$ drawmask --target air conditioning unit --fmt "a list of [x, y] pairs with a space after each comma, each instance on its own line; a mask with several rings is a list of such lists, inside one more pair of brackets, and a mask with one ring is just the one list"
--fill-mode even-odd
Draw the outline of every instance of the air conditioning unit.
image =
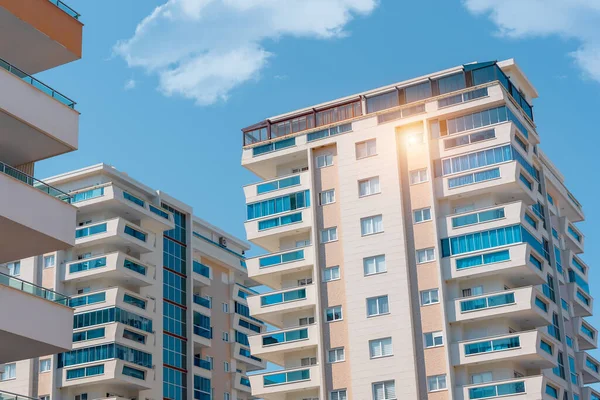
[[219, 237], [219, 244], [224, 247], [227, 247], [227, 241], [225, 237]]

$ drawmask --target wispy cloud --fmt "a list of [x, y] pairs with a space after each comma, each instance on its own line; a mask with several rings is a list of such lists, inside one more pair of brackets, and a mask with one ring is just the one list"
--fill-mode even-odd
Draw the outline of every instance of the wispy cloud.
[[194, 100], [198, 105], [206, 105], [227, 99], [233, 89], [245, 82], [257, 78], [273, 54], [266, 49], [264, 43], [266, 39], [278, 39], [285, 36], [324, 39], [343, 37], [347, 32], [343, 29], [356, 15], [368, 15], [376, 8], [378, 0], [168, 0], [140, 22], [131, 38], [118, 42], [114, 47], [114, 52], [125, 59], [129, 67], [141, 67], [147, 72], [157, 75], [159, 80], [158, 88], [166, 96], [177, 95]]
[[472, 13], [478, 15], [486, 15], [498, 26], [498, 35], [514, 38], [541, 37], [556, 35], [564, 38], [573, 39], [579, 41], [579, 47], [569, 54], [586, 76], [600, 82], [600, 0], [462, 0], [465, 7]]
[[134, 89], [136, 86], [136, 82], [134, 79], [131, 79], [127, 80], [124, 86], [124, 90], [126, 90], [126, 91]]

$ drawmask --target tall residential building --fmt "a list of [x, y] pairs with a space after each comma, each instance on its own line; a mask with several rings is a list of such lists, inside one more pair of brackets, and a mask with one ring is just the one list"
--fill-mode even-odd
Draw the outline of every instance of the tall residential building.
[[[248, 334], [264, 331], [264, 323], [250, 317], [246, 298], [253, 293], [245, 264], [246, 244], [195, 216], [191, 207], [164, 193], [151, 188], [108, 165], [99, 164], [50, 178], [45, 181], [70, 195], [77, 213], [74, 248], [23, 260], [31, 265], [43, 285], [70, 296], [69, 305], [75, 309], [74, 318], [67, 323], [73, 339], [73, 350], [16, 363], [16, 375], [14, 381], [0, 382], [0, 389], [47, 400], [102, 400], [217, 399], [244, 400], [250, 398], [248, 371], [265, 368], [265, 362], [250, 354]], [[49, 328], [43, 323], [38, 325], [41, 332]]]
[[[78, 146], [78, 129], [79, 113], [75, 108], [75, 102], [31, 75], [80, 59], [82, 46], [82, 25], [78, 19], [79, 15], [58, 0], [0, 0], [0, 264], [0, 342], [0, 378], [9, 381], [15, 376], [14, 361], [72, 349], [70, 324], [74, 313], [68, 305], [68, 298], [61, 294], [35, 284], [41, 282], [30, 264], [17, 260], [73, 246], [76, 211], [67, 194], [33, 177], [35, 162], [76, 150]], [[7, 394], [0, 391], [0, 398], [9, 398]], [[2, 386], [15, 387], [8, 384]]]
[[242, 165], [263, 180], [244, 188], [247, 205], [246, 237], [269, 253], [246, 260], [250, 277], [273, 291], [248, 298], [251, 314], [275, 328], [249, 337], [252, 354], [280, 366], [280, 370], [250, 376], [253, 395], [268, 400], [336, 400], [445, 399], [470, 400], [483, 398], [597, 400], [600, 394], [586, 385], [600, 381], [600, 363], [587, 352], [597, 347], [597, 331], [585, 318], [593, 313], [588, 281], [588, 266], [583, 260], [584, 236], [576, 224], [585, 218], [580, 204], [566, 187], [562, 176], [540, 148], [531, 103], [538, 93], [513, 59], [500, 62], [472, 63], [273, 117], [243, 130]]

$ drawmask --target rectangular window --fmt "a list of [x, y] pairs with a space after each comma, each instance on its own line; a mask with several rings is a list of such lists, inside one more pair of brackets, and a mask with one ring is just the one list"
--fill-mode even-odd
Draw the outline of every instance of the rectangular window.
[[41, 359], [40, 362], [40, 372], [47, 372], [51, 370], [51, 359]]
[[372, 384], [373, 400], [396, 400], [395, 383], [394, 379], [389, 381], [379, 382]]
[[488, 210], [480, 212], [463, 215], [452, 218], [452, 227], [455, 228], [486, 222], [498, 219], [504, 218], [505, 216], [504, 208], [497, 208], [499, 209]]
[[364, 274], [366, 276], [374, 274], [382, 273], [387, 271], [386, 266], [385, 255], [380, 255], [376, 256], [363, 258], [363, 262]]
[[361, 221], [361, 235], [364, 236], [383, 232], [382, 215], [378, 215], [374, 216], [361, 218], [360, 223]]
[[338, 239], [337, 234], [337, 227], [333, 227], [331, 228], [322, 229], [320, 233], [321, 243], [326, 243], [330, 242], [335, 241]]
[[317, 168], [321, 168], [333, 165], [333, 155], [331, 154], [324, 154], [322, 155], [318, 155], [316, 158], [316, 164]]
[[329, 363], [333, 363], [345, 361], [345, 359], [344, 348], [336, 348], [328, 351], [328, 361]]
[[376, 145], [376, 139], [372, 139], [362, 142], [356, 144], [356, 159], [359, 159], [368, 157], [373, 156], [377, 154]]
[[392, 340], [391, 336], [387, 338], [377, 339], [369, 341], [370, 358], [377, 358], [387, 356], [391, 356], [393, 353]]
[[48, 255], [43, 257], [44, 268], [49, 268], [54, 267], [55, 263], [55, 256], [54, 254], [52, 255]]
[[224, 392], [224, 400], [230, 400], [230, 393], [226, 392]]
[[333, 266], [335, 267], [324, 268], [323, 273], [323, 281], [326, 282], [332, 281], [341, 279], [340, 278], [340, 270], [339, 266]]
[[551, 355], [553, 354], [552, 347], [550, 344], [543, 340], [541, 340], [540, 343], [540, 348], [546, 352]]
[[338, 391], [334, 391], [330, 392], [329, 400], [347, 400], [347, 391], [345, 390], [336, 390]]
[[359, 197], [362, 197], [380, 193], [379, 177], [374, 177], [358, 181], [359, 189]]
[[429, 248], [427, 249], [421, 249], [416, 251], [417, 261], [418, 264], [434, 261], [435, 259], [435, 249], [433, 248]]
[[9, 270], [9, 275], [14, 276], [19, 276], [20, 274], [20, 261], [15, 261], [17, 262], [12, 262], [7, 264], [8, 272]]
[[493, 378], [492, 372], [481, 372], [483, 373], [479, 373], [473, 374], [471, 376], [471, 383], [474, 384], [480, 384], [488, 382], [492, 382]]
[[225, 342], [229, 342], [229, 333], [227, 332], [222, 332], [222, 340]]
[[489, 130], [482, 131], [467, 135], [461, 136], [444, 140], [444, 145], [446, 150], [456, 147], [475, 143], [480, 142], [486, 140], [495, 138], [495, 132], [494, 128]]
[[230, 370], [230, 366], [229, 362], [224, 362], [224, 372], [229, 372]]
[[268, 216], [306, 208], [310, 206], [310, 190], [306, 190], [281, 196], [258, 202], [247, 204], [247, 220], [251, 220]]
[[445, 373], [444, 375], [439, 375], [427, 377], [428, 387], [428, 391], [431, 392], [441, 390], [443, 390], [447, 388], [446, 377]]
[[340, 306], [334, 306], [336, 307], [331, 307], [326, 309], [326, 320], [327, 322], [331, 322], [335, 321], [342, 320], [343, 317], [342, 312], [342, 307]]
[[435, 304], [439, 303], [439, 290], [437, 289], [432, 289], [428, 290], [420, 291], [421, 303], [422, 306], [431, 304]]
[[222, 303], [222, 309], [223, 313], [229, 313], [229, 304], [227, 303]]
[[533, 190], [533, 184], [531, 180], [526, 177], [521, 173], [520, 174], [519, 179], [529, 190]]
[[12, 379], [16, 379], [16, 363], [12, 363], [8, 364], [4, 364], [4, 372], [0, 373], [0, 381], [4, 381]]
[[405, 103], [410, 103], [414, 102], [428, 98], [432, 96], [431, 84], [430, 80], [422, 83], [417, 84], [404, 88], [405, 98]]
[[124, 329], [123, 334], [123, 338], [125, 338], [136, 342], [141, 344], [145, 344], [146, 340], [146, 336], [129, 330], [128, 329]]
[[456, 269], [459, 270], [490, 264], [506, 261], [510, 260], [510, 254], [509, 250], [504, 250], [500, 251], [456, 259]]
[[443, 345], [443, 336], [441, 331], [438, 331], [434, 332], [424, 333], [424, 342], [425, 348], [437, 347]]
[[558, 390], [552, 386], [547, 384], [546, 386], [545, 393], [550, 396], [554, 398], [558, 399]]
[[428, 172], [427, 168], [423, 168], [425, 169], [414, 170], [409, 172], [410, 180], [410, 184], [412, 185], [428, 181]]
[[413, 212], [414, 219], [414, 223], [418, 223], [431, 220], [431, 211], [430, 207], [429, 207], [421, 209], [415, 210]]
[[128, 294], [124, 294], [124, 300], [123, 298], [124, 303], [130, 304], [134, 306], [138, 307], [142, 309], [146, 309], [146, 301], [143, 300], [136, 297], [134, 297]]
[[389, 313], [389, 308], [388, 297], [387, 295], [381, 296], [367, 299], [367, 316], [371, 317], [372, 316], [384, 315]]
[[500, 168], [495, 168], [493, 169], [487, 170], [468, 174], [448, 179], [448, 188], [454, 188], [476, 183], [482, 182], [498, 178], [500, 178]]
[[320, 203], [320, 205], [325, 205], [330, 204], [335, 202], [335, 189], [331, 189], [320, 193], [319, 197]]

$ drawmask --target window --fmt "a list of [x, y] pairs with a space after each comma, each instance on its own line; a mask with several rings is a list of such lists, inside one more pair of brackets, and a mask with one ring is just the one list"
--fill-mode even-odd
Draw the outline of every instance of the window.
[[331, 154], [324, 154], [322, 155], [318, 155], [316, 158], [316, 162], [317, 168], [321, 168], [333, 165], [333, 155]]
[[425, 249], [417, 250], [416, 254], [417, 256], [417, 263], [419, 264], [434, 261], [435, 259], [435, 253], [434, 248], [427, 248], [429, 249]]
[[12, 363], [8, 364], [4, 364], [4, 372], [0, 373], [0, 381], [4, 381], [17, 378], [16, 377], [16, 363]]
[[414, 219], [414, 223], [418, 223], [431, 220], [431, 209], [429, 207], [421, 209], [415, 210], [413, 212]]
[[326, 243], [330, 242], [335, 241], [338, 239], [337, 234], [337, 227], [333, 227], [331, 228], [322, 229], [320, 233], [321, 243]]
[[229, 342], [229, 333], [227, 332], [222, 332], [222, 340], [226, 342]]
[[412, 185], [420, 183], [425, 182], [428, 180], [428, 172], [426, 168], [423, 169], [411, 171], [409, 172], [410, 178], [410, 184]]
[[466, 297], [475, 296], [483, 294], [483, 286], [479, 285], [481, 286], [476, 286], [471, 288], [467, 288], [462, 290], [462, 297]]
[[75, 400], [88, 400], [88, 396], [87, 393], [81, 393], [83, 394], [76, 395], [74, 399]]
[[379, 177], [374, 177], [358, 181], [359, 187], [359, 197], [362, 197], [380, 193]]
[[320, 198], [319, 196], [320, 204], [321, 205], [325, 205], [330, 204], [335, 202], [335, 189], [331, 189], [320, 193]]
[[229, 372], [230, 370], [230, 366], [229, 362], [224, 362], [224, 372]]
[[[125, 338], [134, 341], [138, 343], [145, 344], [146, 342], [146, 336], [129, 330], [128, 329], [124, 329], [123, 334], [123, 338]], [[103, 335], [101, 336], [104, 336], [104, 328], [102, 328], [102, 331]], [[89, 333], [86, 339], [90, 339]]]
[[15, 261], [17, 262], [12, 262], [7, 264], [7, 267], [9, 271], [9, 275], [14, 276], [19, 276], [20, 274], [20, 261]]
[[50, 400], [50, 396], [48, 395], [43, 395], [39, 397], [39, 400]]
[[[134, 306], [138, 307], [142, 309], [146, 309], [146, 301], [143, 300], [136, 297], [134, 297], [128, 294], [124, 294], [124, 300], [123, 298], [124, 303], [130, 304]], [[88, 301], [89, 303], [89, 298]]]
[[344, 348], [336, 348], [328, 351], [328, 362], [331, 363], [346, 361], [345, 360]]
[[[326, 309], [326, 320], [327, 322], [331, 322], [335, 321], [342, 320], [343, 316], [342, 315], [342, 307], [340, 306], [334, 306], [336, 307], [331, 307]], [[313, 319], [313, 324], [314, 322], [314, 317]]]
[[421, 304], [422, 306], [426, 305], [439, 303], [439, 293], [438, 289], [433, 289], [429, 290], [421, 291]]
[[323, 271], [323, 281], [326, 282], [340, 279], [340, 270], [339, 266], [335, 266], [333, 267], [325, 268]]
[[230, 393], [228, 392], [224, 392], [224, 400], [230, 400]]
[[[299, 318], [299, 325], [301, 326], [314, 324], [315, 322], [315, 321], [314, 317], [306, 317], [302, 318]], [[340, 308], [340, 316], [341, 314], [341, 306]]]
[[222, 309], [223, 313], [229, 313], [229, 304], [227, 303], [222, 303]]
[[313, 283], [312, 278], [305, 278], [301, 279], [298, 279], [297, 282], [297, 286], [304, 286], [309, 285]]
[[338, 391], [334, 391], [330, 392], [329, 400], [347, 400], [347, 391], [345, 390], [336, 390]]
[[474, 384], [478, 384], [492, 381], [493, 377], [492, 372], [481, 372], [483, 373], [472, 374], [471, 377], [471, 383]]
[[434, 332], [424, 333], [424, 340], [425, 348], [435, 347], [442, 346], [443, 344], [443, 338], [442, 333], [441, 331], [438, 331]]
[[434, 391], [443, 390], [447, 388], [446, 380], [446, 376], [445, 374], [443, 375], [439, 375], [427, 377], [428, 387], [428, 391], [430, 392]]
[[52, 255], [44, 256], [43, 260], [44, 264], [44, 268], [50, 268], [54, 266], [55, 264], [55, 256], [53, 253]]
[[388, 314], [389, 312], [388, 296], [386, 294], [385, 296], [381, 296], [367, 299], [367, 316], [372, 317], [370, 316], [375, 316], [379, 315]]
[[554, 398], [558, 399], [558, 389], [557, 389], [552, 386], [547, 384], [546, 386], [545, 393]]
[[363, 260], [364, 276], [380, 273], [387, 272], [385, 260], [385, 255], [379, 255], [377, 256], [364, 258]]
[[49, 359], [41, 359], [40, 362], [40, 372], [47, 372], [51, 370], [51, 359], [47, 358]]
[[390, 356], [393, 354], [392, 341], [392, 337], [377, 339], [369, 341], [370, 358], [377, 358], [386, 356]]
[[376, 145], [376, 139], [372, 139], [362, 142], [356, 144], [356, 159], [367, 158], [365, 157], [373, 156], [377, 154]]
[[389, 400], [396, 399], [395, 383], [394, 379], [389, 381], [373, 383], [372, 386], [373, 396], [373, 400]]
[[315, 357], [307, 357], [301, 359], [301, 366], [305, 366], [316, 365], [317, 363], [317, 358]]
[[376, 216], [366, 217], [361, 219], [361, 235], [363, 236], [383, 232], [382, 214]]

